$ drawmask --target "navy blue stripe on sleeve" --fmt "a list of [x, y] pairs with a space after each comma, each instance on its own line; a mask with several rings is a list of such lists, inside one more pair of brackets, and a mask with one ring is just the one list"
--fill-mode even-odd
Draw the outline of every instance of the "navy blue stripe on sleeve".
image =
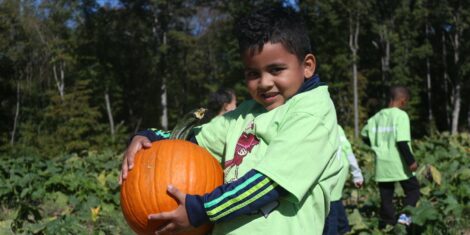
[[257, 212], [263, 207], [277, 200], [285, 191], [269, 178], [258, 171], [252, 170], [236, 181], [218, 187], [210, 193], [201, 196], [197, 195], [186, 195], [186, 208], [191, 225], [196, 227], [201, 225], [210, 221], [214, 222], [218, 222], [230, 219], [237, 216]]
[[170, 132], [160, 130], [152, 128], [151, 129], [143, 130], [136, 133], [131, 139], [135, 136], [144, 136], [148, 138], [151, 142], [159, 141], [160, 140], [169, 139], [170, 135]]

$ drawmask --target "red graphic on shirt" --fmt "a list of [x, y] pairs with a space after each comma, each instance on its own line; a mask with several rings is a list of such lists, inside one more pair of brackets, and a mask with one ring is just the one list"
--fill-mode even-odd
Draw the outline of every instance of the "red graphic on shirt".
[[237, 143], [235, 150], [234, 156], [232, 160], [225, 161], [224, 166], [225, 164], [225, 168], [224, 172], [226, 176], [227, 176], [230, 171], [234, 168], [235, 168], [235, 178], [230, 180], [231, 181], [238, 179], [238, 169], [240, 164], [242, 164], [244, 158], [247, 154], [251, 152], [252, 148], [257, 145], [259, 141], [256, 136], [252, 134], [246, 132], [251, 130], [254, 128], [254, 124], [252, 122], [248, 127], [242, 134], [238, 140]]

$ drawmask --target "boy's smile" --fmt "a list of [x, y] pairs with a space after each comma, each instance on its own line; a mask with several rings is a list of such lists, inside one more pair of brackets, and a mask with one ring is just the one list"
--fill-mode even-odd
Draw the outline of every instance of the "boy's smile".
[[283, 104], [298, 91], [303, 83], [305, 78], [309, 79], [313, 75], [315, 68], [315, 59], [312, 54], [308, 54], [303, 61], [299, 61], [296, 55], [286, 50], [284, 46], [280, 43], [273, 43], [267, 42], [263, 47], [261, 52], [257, 50], [253, 53], [245, 52], [243, 56], [243, 62], [245, 66], [245, 78], [250, 95], [259, 103], [265, 107], [269, 111]]

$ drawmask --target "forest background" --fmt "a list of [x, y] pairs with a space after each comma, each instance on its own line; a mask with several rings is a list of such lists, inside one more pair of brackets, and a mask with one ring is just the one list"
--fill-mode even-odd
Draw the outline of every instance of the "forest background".
[[[358, 139], [358, 133], [366, 119], [385, 106], [388, 87], [395, 84], [407, 85], [412, 93], [411, 103], [406, 109], [410, 117], [417, 158], [422, 163], [420, 168], [425, 196], [422, 208], [430, 209], [420, 223], [422, 231], [467, 231], [465, 215], [469, 216], [470, 174], [469, 152], [470, 148], [470, 32], [470, 0], [291, 0], [287, 1], [121, 0], [100, 1], [92, 0], [0, 0], [0, 158], [3, 164], [0, 170], [0, 227], [8, 231], [40, 234], [65, 230], [69, 232], [127, 230], [121, 217], [114, 216], [119, 209], [117, 177], [121, 155], [130, 136], [138, 130], [150, 127], [170, 129], [182, 115], [195, 108], [204, 106], [209, 93], [222, 86], [234, 88], [240, 102], [249, 98], [245, 88], [242, 68], [232, 28], [236, 16], [263, 5], [281, 4], [299, 11], [305, 19], [319, 64], [319, 75], [328, 84], [337, 109], [338, 121], [347, 131], [361, 164], [372, 172], [372, 154]], [[376, 232], [377, 193], [372, 183], [361, 192], [346, 190], [344, 198], [358, 198], [348, 209], [358, 232]], [[433, 212], [449, 214], [452, 228], [439, 228]]]

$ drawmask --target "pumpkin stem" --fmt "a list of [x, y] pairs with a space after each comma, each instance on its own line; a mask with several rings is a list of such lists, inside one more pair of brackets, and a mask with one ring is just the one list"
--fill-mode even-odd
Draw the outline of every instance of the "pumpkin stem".
[[200, 109], [195, 109], [191, 111], [186, 114], [179, 120], [174, 128], [171, 132], [170, 139], [181, 139], [186, 140], [190, 135], [193, 128], [194, 127], [198, 125], [202, 125], [204, 120], [203, 118], [207, 110], [208, 109], [202, 108], [198, 108]]

